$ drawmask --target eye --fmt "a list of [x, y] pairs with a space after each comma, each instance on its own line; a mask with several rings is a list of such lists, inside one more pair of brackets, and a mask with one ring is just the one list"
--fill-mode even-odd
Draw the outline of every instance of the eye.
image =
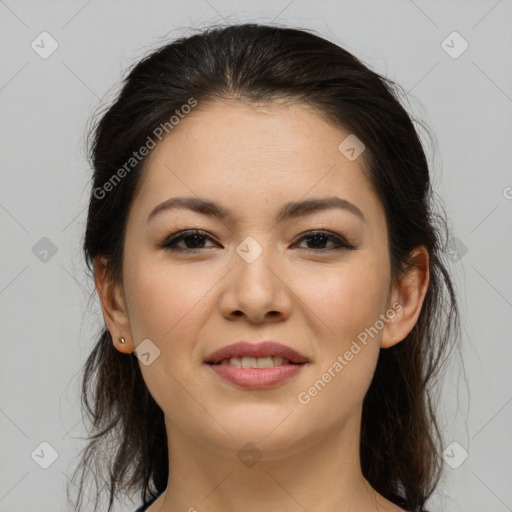
[[[174, 251], [190, 251], [199, 250], [205, 248], [204, 244], [206, 240], [212, 240], [214, 239], [201, 230], [186, 230], [174, 234], [163, 241], [159, 246], [166, 249]], [[314, 246], [305, 248], [320, 252], [345, 249], [354, 249], [356, 248], [341, 237], [326, 231], [321, 230], [308, 232], [300, 236], [298, 242], [304, 241]], [[327, 242], [331, 242], [333, 246], [327, 248], [323, 247]], [[183, 242], [185, 247], [178, 245]]]
[[[165, 248], [170, 250], [179, 251], [195, 250], [203, 248], [203, 246], [205, 239], [213, 240], [210, 236], [199, 230], [187, 230], [176, 233], [165, 240], [160, 246], [161, 248]], [[177, 245], [181, 242], [185, 242], [185, 247], [179, 246]]]
[[[305, 241], [313, 245], [313, 250], [321, 251], [325, 251], [345, 249], [355, 249], [355, 247], [347, 242], [342, 238], [329, 232], [325, 231], [312, 231], [302, 235], [299, 239], [299, 241]], [[334, 246], [330, 248], [320, 247], [326, 245], [324, 244], [329, 241], [333, 242]]]
[[[203, 231], [196, 229], [190, 229], [190, 230], [178, 232], [163, 241], [159, 247], [175, 251], [191, 251], [204, 249], [206, 240], [214, 240]], [[298, 240], [311, 245], [305, 249], [311, 249], [315, 251], [328, 251], [344, 249], [354, 249], [354, 247], [342, 238], [327, 231], [311, 231], [302, 235]], [[325, 246], [329, 241], [334, 245], [329, 248]], [[186, 246], [178, 245], [182, 243]]]

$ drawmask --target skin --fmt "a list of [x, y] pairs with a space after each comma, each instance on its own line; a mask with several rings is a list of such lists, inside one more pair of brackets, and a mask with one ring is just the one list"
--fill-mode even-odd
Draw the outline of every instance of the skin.
[[[264, 106], [225, 100], [197, 106], [150, 154], [127, 221], [122, 284], [109, 281], [103, 257], [95, 261], [96, 286], [102, 305], [104, 319], [119, 352], [130, 353], [147, 337], [160, 349], [160, 355], [148, 367], [139, 362], [148, 389], [165, 414], [171, 472], [166, 492], [149, 508], [150, 512], [204, 511], [215, 512], [276, 510], [285, 511], [402, 511], [372, 489], [360, 471], [359, 446], [362, 402], [373, 375], [380, 351], [403, 340], [416, 323], [428, 285], [428, 252], [420, 246], [412, 254], [418, 266], [395, 282], [391, 279], [385, 213], [364, 172], [364, 154], [350, 162], [337, 148], [349, 133], [327, 122], [309, 107], [297, 104], [274, 103]], [[298, 375], [268, 390], [241, 389], [220, 379], [203, 360], [216, 349], [239, 340], [258, 341], [272, 339], [294, 348], [310, 360]], [[329, 383], [306, 406], [297, 400], [299, 392], [307, 391], [351, 344], [397, 301], [402, 307]], [[276, 223], [275, 214], [285, 202], [333, 195], [346, 199], [362, 210], [366, 222], [347, 210], [335, 208]], [[162, 212], [148, 222], [148, 214], [159, 203], [176, 196], [199, 196], [219, 203], [233, 212], [233, 219], [222, 221], [183, 209]], [[185, 252], [176, 252], [157, 246], [171, 235], [185, 229], [202, 229], [210, 238], [178, 242]], [[320, 239], [320, 245], [299, 237], [312, 230], [326, 230], [345, 239], [357, 249], [338, 248], [330, 239]], [[264, 252], [249, 264], [235, 250], [250, 235]], [[262, 458], [250, 468], [242, 463], [236, 453], [250, 441], [256, 446]]]

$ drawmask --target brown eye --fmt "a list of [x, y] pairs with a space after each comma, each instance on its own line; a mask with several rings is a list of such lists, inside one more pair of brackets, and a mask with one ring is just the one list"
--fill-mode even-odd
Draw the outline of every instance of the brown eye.
[[[209, 236], [199, 230], [188, 230], [179, 232], [166, 239], [160, 246], [160, 247], [171, 250], [180, 251], [195, 250], [204, 248], [204, 244], [206, 239], [214, 240]], [[177, 245], [181, 242], [184, 242], [185, 247]]]
[[[327, 251], [343, 249], [354, 249], [354, 247], [346, 242], [343, 238], [330, 233], [326, 231], [313, 231], [305, 234], [300, 237], [299, 241], [304, 241], [313, 246], [307, 248], [320, 251]], [[330, 241], [335, 245], [333, 247], [327, 248], [323, 247]]]
[[[162, 248], [174, 251], [191, 251], [205, 249], [209, 247], [205, 245], [206, 240], [214, 241], [212, 237], [200, 230], [187, 230], [178, 232], [167, 238], [159, 245]], [[310, 246], [305, 249], [322, 252], [345, 249], [356, 249], [341, 237], [326, 231], [312, 231], [302, 235], [298, 240], [301, 242], [305, 242]], [[325, 247], [327, 243], [331, 243], [331, 247]]]

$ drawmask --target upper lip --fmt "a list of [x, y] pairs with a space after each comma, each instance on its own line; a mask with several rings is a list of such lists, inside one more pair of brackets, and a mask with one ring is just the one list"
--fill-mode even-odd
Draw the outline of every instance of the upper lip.
[[207, 363], [218, 363], [225, 359], [236, 357], [240, 358], [245, 357], [265, 357], [280, 356], [284, 359], [288, 359], [291, 363], [303, 363], [308, 362], [307, 358], [292, 348], [274, 341], [266, 341], [255, 343], [245, 341], [241, 341], [223, 347], [217, 350], [208, 356], [205, 361]]

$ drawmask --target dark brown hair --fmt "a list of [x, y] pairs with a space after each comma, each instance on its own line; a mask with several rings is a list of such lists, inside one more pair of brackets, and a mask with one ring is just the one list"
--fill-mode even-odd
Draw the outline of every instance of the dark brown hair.
[[[458, 339], [458, 313], [453, 285], [442, 257], [448, 233], [443, 216], [434, 212], [435, 200], [425, 154], [412, 119], [400, 102], [398, 85], [373, 71], [345, 49], [308, 31], [253, 23], [211, 28], [164, 45], [137, 63], [129, 73], [115, 102], [104, 112], [91, 133], [90, 156], [94, 171], [83, 250], [91, 276], [95, 257], [104, 256], [108, 259], [108, 272], [113, 280], [121, 280], [126, 219], [146, 159], [139, 162], [110, 187], [104, 187], [130, 159], [180, 108], [194, 98], [199, 105], [223, 98], [255, 103], [286, 99], [309, 105], [323, 117], [355, 134], [366, 146], [364, 157], [369, 178], [386, 212], [392, 278], [397, 279], [410, 265], [408, 258], [414, 247], [424, 245], [429, 253], [430, 282], [419, 319], [407, 338], [391, 348], [381, 350], [375, 374], [364, 400], [360, 450], [363, 475], [378, 493], [407, 509], [421, 510], [441, 479], [441, 436], [435, 413], [436, 396], [435, 385], [444, 361]], [[86, 477], [92, 473], [96, 482], [96, 504], [103, 487], [108, 487], [110, 512], [115, 498], [126, 492], [139, 492], [143, 502], [165, 491], [168, 480], [168, 455], [163, 413], [146, 388], [135, 354], [125, 355], [115, 349], [110, 334], [105, 325], [83, 369], [82, 404], [91, 424], [91, 435], [73, 479], [81, 472], [76, 510], [80, 510]]]

